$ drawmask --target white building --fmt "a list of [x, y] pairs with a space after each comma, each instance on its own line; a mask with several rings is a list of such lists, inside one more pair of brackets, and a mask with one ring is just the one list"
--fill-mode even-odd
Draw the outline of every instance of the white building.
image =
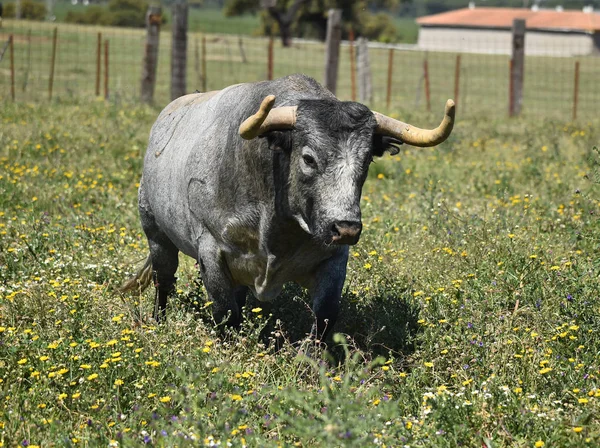
[[472, 7], [417, 18], [417, 22], [420, 26], [418, 41], [419, 47], [425, 50], [440, 51], [510, 54], [512, 41], [511, 30], [514, 19], [526, 19], [525, 54], [532, 55], [565, 56], [600, 55], [600, 15], [588, 9], [581, 11], [550, 10], [513, 8]]

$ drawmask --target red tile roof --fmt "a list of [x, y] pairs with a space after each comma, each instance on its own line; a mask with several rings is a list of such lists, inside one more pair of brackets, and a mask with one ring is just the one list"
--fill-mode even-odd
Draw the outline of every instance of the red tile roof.
[[526, 19], [526, 29], [542, 29], [580, 31], [592, 32], [600, 30], [600, 14], [569, 10], [569, 11], [542, 10], [534, 11], [529, 9], [517, 8], [476, 7], [472, 9], [467, 8], [421, 17], [416, 20], [421, 25], [444, 26], [458, 26], [492, 28], [511, 28], [514, 19]]

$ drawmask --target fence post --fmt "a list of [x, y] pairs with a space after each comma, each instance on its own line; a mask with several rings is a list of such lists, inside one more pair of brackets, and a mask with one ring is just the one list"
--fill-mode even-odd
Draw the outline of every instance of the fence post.
[[574, 82], [574, 86], [573, 107], [573, 119], [574, 121], [577, 117], [578, 100], [579, 86], [579, 61], [575, 62]]
[[188, 5], [185, 1], [181, 3], [177, 2], [172, 5], [172, 19], [173, 23], [172, 30], [171, 76], [171, 99], [173, 100], [186, 94], [186, 72], [187, 50]]
[[524, 76], [525, 31], [525, 19], [516, 19], [513, 21], [512, 34], [512, 52], [510, 78], [510, 98], [509, 105], [510, 107], [509, 116], [515, 116], [520, 114], [522, 107], [523, 88]]
[[362, 37], [357, 40], [357, 66], [358, 74], [359, 96], [359, 100], [364, 103], [370, 103], [372, 100], [372, 81], [369, 56], [368, 51], [368, 40]]
[[11, 96], [13, 103], [15, 100], [15, 89], [14, 85], [15, 81], [14, 70], [14, 39], [12, 33], [9, 37], [10, 55], [10, 65], [11, 87]]
[[458, 104], [459, 95], [460, 81], [460, 75], [461, 55], [459, 54], [456, 55], [455, 70], [455, 75], [454, 96], [454, 101], [457, 106]]
[[32, 32], [31, 27], [28, 31], [27, 42], [27, 63], [26, 68], [25, 75], [23, 79], [22, 91], [25, 92], [28, 84], [28, 82], [31, 66], [31, 50]]
[[267, 72], [267, 79], [272, 81], [273, 77], [273, 50], [274, 40], [272, 36], [269, 37], [268, 46], [268, 51]]
[[101, 74], [101, 64], [102, 42], [102, 33], [99, 32], [97, 35], [97, 42], [96, 73], [96, 97], [100, 96]]
[[247, 63], [247, 60], [243, 44], [243, 41], [242, 36], [239, 36], [238, 39], [238, 45], [240, 53], [241, 59], [242, 59], [242, 63]]
[[203, 93], [207, 91], [207, 74], [206, 59], [207, 55], [206, 46], [206, 38], [203, 34], [202, 41], [202, 48], [201, 71], [202, 83], [201, 87]]
[[104, 44], [104, 96], [107, 101], [109, 97], [109, 40], [107, 39]]
[[334, 94], [336, 93], [338, 69], [339, 61], [339, 53], [341, 38], [341, 9], [329, 9], [328, 14], [326, 42], [325, 67], [324, 82], [326, 88], [330, 90]]
[[351, 92], [351, 97], [352, 101], [356, 101], [356, 71], [355, 64], [354, 33], [352, 28], [350, 28], [349, 33], [349, 46], [350, 58]]
[[54, 20], [53, 9], [54, 4], [53, 0], [46, 0], [46, 20], [48, 21], [52, 21]]
[[21, 0], [16, 0], [15, 3], [15, 19], [20, 20], [22, 15]]
[[203, 85], [202, 84], [202, 77], [200, 69], [200, 54], [198, 41], [198, 37], [196, 35], [194, 38], [194, 70], [196, 74], [196, 78], [199, 86]]
[[55, 61], [56, 57], [57, 37], [57, 27], [55, 27], [53, 32], [53, 36], [52, 49], [50, 66], [49, 87], [49, 100], [52, 100], [52, 95], [54, 75]]
[[428, 63], [428, 59], [426, 56], [423, 62], [423, 73], [425, 90], [426, 102], [427, 111], [431, 111], [430, 90], [430, 83], [429, 76]]
[[390, 108], [392, 88], [393, 70], [393, 64], [394, 48], [389, 48], [388, 71], [387, 85], [386, 106], [388, 110]]
[[141, 101], [147, 103], [152, 103], [155, 88], [158, 57], [161, 17], [162, 9], [158, 6], [149, 6], [146, 15], [146, 41], [143, 61], [141, 87]]

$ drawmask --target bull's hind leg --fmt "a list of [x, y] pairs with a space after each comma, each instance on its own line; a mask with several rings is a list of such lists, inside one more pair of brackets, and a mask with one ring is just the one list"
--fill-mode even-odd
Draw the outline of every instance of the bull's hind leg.
[[160, 321], [164, 319], [167, 303], [168, 295], [173, 292], [176, 280], [175, 273], [178, 267], [178, 249], [160, 229], [156, 223], [149, 207], [144, 206], [144, 197], [141, 191], [140, 198], [140, 213], [142, 226], [148, 240], [153, 273], [153, 279], [155, 286], [155, 301], [153, 315], [155, 320]]
[[173, 293], [176, 280], [175, 273], [178, 267], [178, 250], [168, 238], [160, 238], [157, 242], [157, 238], [152, 239], [148, 238], [149, 243], [153, 270], [153, 277], [156, 291], [153, 315], [154, 319], [161, 322], [165, 316], [168, 296]]

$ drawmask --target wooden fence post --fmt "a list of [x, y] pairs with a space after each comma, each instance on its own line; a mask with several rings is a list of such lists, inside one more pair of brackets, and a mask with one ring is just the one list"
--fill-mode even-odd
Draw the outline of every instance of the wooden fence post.
[[357, 64], [358, 76], [359, 96], [359, 100], [364, 103], [370, 103], [372, 100], [372, 81], [370, 63], [368, 49], [368, 40], [362, 37], [357, 40]]
[[15, 89], [14, 85], [15, 81], [14, 68], [14, 39], [12, 33], [9, 37], [10, 62], [10, 66], [11, 88], [11, 96], [13, 103], [15, 100]]
[[336, 93], [339, 58], [339, 52], [341, 40], [341, 9], [329, 9], [328, 14], [326, 42], [325, 65], [324, 81], [325, 87], [331, 91], [334, 95]]
[[579, 61], [575, 61], [574, 83], [573, 108], [573, 120], [577, 119], [578, 100], [579, 86], [579, 67], [580, 69]]
[[356, 75], [355, 58], [354, 37], [354, 33], [352, 28], [350, 28], [349, 33], [349, 46], [350, 58], [351, 92], [351, 97], [352, 101], [356, 101]]
[[454, 97], [454, 101], [457, 106], [458, 104], [459, 95], [460, 83], [460, 72], [461, 60], [461, 56], [462, 55], [458, 54], [456, 55], [455, 72]]
[[55, 27], [53, 32], [53, 36], [52, 49], [50, 66], [49, 87], [49, 100], [52, 100], [52, 95], [54, 75], [55, 61], [56, 57], [57, 37], [57, 27]]
[[272, 81], [273, 77], [273, 50], [274, 40], [272, 36], [269, 37], [268, 46], [268, 51], [267, 72], [267, 79]]
[[172, 5], [172, 41], [171, 64], [171, 99], [173, 100], [186, 94], [186, 73], [187, 51], [188, 6], [184, 1], [183, 3], [177, 2]]
[[104, 96], [107, 101], [109, 98], [109, 40], [107, 39], [104, 44]]
[[392, 90], [393, 68], [393, 62], [394, 50], [395, 49], [391, 48], [389, 49], [388, 68], [387, 86], [386, 105], [387, 109], [391, 108], [390, 107]]
[[516, 19], [513, 21], [512, 34], [512, 52], [510, 78], [510, 98], [509, 103], [510, 107], [509, 116], [516, 116], [520, 114], [522, 107], [524, 71], [525, 37], [525, 19]]
[[157, 65], [158, 59], [159, 44], [161, 17], [162, 9], [158, 6], [149, 6], [146, 15], [146, 41], [143, 61], [141, 85], [141, 101], [147, 103], [152, 103], [155, 89]]
[[426, 56], [423, 62], [423, 73], [425, 90], [426, 102], [427, 111], [431, 111], [430, 89], [430, 83], [428, 65], [428, 59]]
[[102, 43], [102, 33], [99, 32], [97, 35], [97, 42], [96, 73], [96, 97], [100, 96], [101, 74], [101, 65]]

